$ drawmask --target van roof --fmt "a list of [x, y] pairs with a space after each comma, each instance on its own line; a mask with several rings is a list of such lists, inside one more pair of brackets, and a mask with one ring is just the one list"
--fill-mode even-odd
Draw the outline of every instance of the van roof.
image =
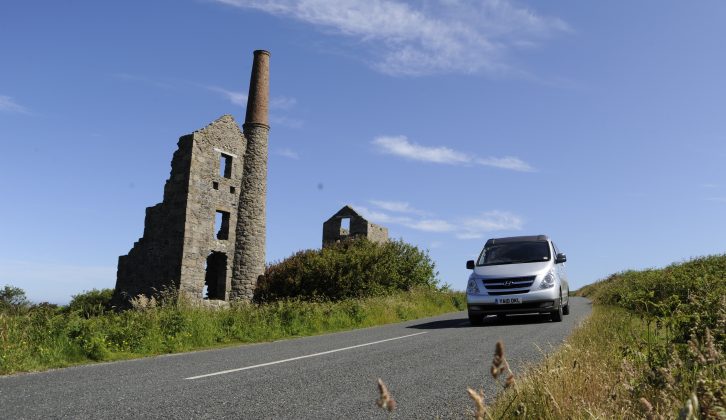
[[490, 246], [496, 244], [504, 243], [525, 242], [534, 242], [547, 241], [550, 239], [545, 235], [535, 235], [531, 236], [520, 236], [497, 238], [492, 238], [487, 241], [485, 246]]

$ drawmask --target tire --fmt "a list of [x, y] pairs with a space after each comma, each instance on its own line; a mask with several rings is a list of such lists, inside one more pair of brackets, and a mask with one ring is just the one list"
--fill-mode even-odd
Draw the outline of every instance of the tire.
[[562, 322], [564, 309], [561, 301], [560, 304], [557, 310], [551, 312], [550, 317], [551, 315], [551, 320], [554, 322]]
[[506, 314], [497, 314], [497, 318], [499, 322], [507, 320], [506, 319]]
[[569, 301], [568, 304], [563, 307], [562, 311], [563, 315], [568, 315], [570, 314]]
[[475, 314], [469, 313], [468, 316], [471, 325], [477, 326], [482, 324], [484, 316], [480, 314]]

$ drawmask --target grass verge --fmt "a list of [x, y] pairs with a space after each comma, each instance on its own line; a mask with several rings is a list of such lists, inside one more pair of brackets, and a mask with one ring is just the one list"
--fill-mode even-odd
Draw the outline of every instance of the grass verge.
[[705, 418], [726, 418], [726, 256], [710, 256], [672, 265], [663, 269], [622, 272], [587, 287], [581, 292], [595, 302], [591, 317], [583, 323], [557, 352], [546, 357], [542, 364], [532, 367], [516, 380], [517, 386], [504, 390], [489, 411], [492, 418], [645, 418], [649, 419], [672, 418], [692, 419]]
[[387, 296], [345, 300], [336, 302], [314, 302], [287, 300], [257, 305], [239, 305], [228, 309], [212, 310], [181, 305], [154, 306], [117, 313], [110, 313], [86, 318], [76, 312], [64, 313], [52, 308], [37, 308], [25, 314], [0, 314], [0, 374], [28, 371], [35, 371], [97, 361], [117, 360], [215, 347], [239, 343], [261, 342], [292, 337], [305, 336], [392, 323], [466, 309], [463, 293], [443, 292], [426, 289], [416, 289], [408, 292], [400, 292]]

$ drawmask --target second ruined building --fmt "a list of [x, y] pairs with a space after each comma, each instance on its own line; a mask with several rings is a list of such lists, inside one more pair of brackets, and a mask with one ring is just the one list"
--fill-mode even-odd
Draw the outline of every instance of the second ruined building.
[[143, 236], [126, 255], [119, 258], [114, 301], [120, 305], [138, 295], [150, 296], [169, 287], [192, 299], [227, 300], [251, 300], [259, 276], [264, 273], [265, 262], [267, 169], [268, 149], [269, 55], [267, 51], [257, 50], [254, 55], [245, 122], [241, 131], [232, 116], [224, 115], [206, 127], [180, 138], [172, 160], [170, 177], [165, 184], [163, 202], [147, 209]]

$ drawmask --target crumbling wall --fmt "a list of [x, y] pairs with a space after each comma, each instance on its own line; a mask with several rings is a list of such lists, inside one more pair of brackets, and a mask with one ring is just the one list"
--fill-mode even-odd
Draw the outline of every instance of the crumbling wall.
[[[184, 233], [184, 246], [182, 259], [180, 291], [191, 297], [227, 300], [231, 289], [231, 279], [237, 219], [237, 211], [242, 181], [246, 140], [232, 116], [225, 115], [203, 129], [193, 133], [193, 143]], [[209, 296], [202, 296], [208, 268], [216, 272], [215, 278], [221, 278], [220, 283], [208, 288]], [[213, 266], [221, 261], [221, 255], [226, 257], [224, 267]], [[218, 216], [221, 220], [221, 226], [214, 226]], [[210, 259], [211, 253], [217, 253], [216, 257]]]
[[[190, 297], [202, 299], [206, 280], [216, 282], [211, 286], [212, 298], [226, 300], [230, 291], [238, 205], [242, 178], [246, 140], [232, 116], [226, 114], [206, 127], [179, 139], [178, 148], [173, 157], [170, 177], [165, 186], [163, 202], [147, 209], [143, 238], [135, 243], [128, 255], [119, 257], [116, 288], [116, 303], [140, 294], [151, 295], [169, 286]], [[214, 223], [218, 212], [228, 215], [225, 221], [226, 235], [218, 238]], [[208, 276], [208, 259], [213, 265]], [[224, 267], [219, 265], [224, 260]]]
[[[337, 242], [350, 238], [359, 237], [364, 237], [374, 242], [385, 243], [388, 239], [388, 229], [370, 222], [361, 216], [351, 207], [346, 205], [323, 224], [323, 248]], [[343, 225], [343, 221], [349, 219], [349, 228], [346, 229]]]

